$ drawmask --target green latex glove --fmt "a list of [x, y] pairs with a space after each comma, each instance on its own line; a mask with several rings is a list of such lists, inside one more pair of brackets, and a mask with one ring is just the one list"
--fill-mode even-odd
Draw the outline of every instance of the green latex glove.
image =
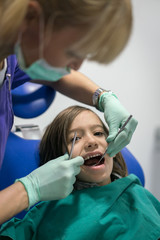
[[25, 177], [21, 178], [15, 181], [20, 181], [24, 186], [28, 194], [29, 200], [29, 206], [28, 208], [40, 201], [51, 200], [56, 200], [67, 197], [72, 191], [73, 189], [73, 185], [76, 179], [75, 177], [80, 171], [80, 167], [84, 162], [83, 158], [79, 156], [73, 159], [69, 160], [68, 161], [69, 157], [67, 153], [65, 155], [58, 158], [50, 161], [35, 170]]
[[100, 96], [99, 103], [99, 110], [103, 111], [105, 119], [109, 127], [109, 135], [107, 139], [107, 141], [109, 144], [107, 151], [108, 155], [112, 157], [123, 149], [129, 143], [138, 123], [137, 120], [132, 117], [128, 123], [127, 124], [124, 130], [116, 137], [116, 135], [118, 131], [126, 121], [130, 115], [128, 112], [122, 105], [114, 94], [110, 92], [105, 92]]

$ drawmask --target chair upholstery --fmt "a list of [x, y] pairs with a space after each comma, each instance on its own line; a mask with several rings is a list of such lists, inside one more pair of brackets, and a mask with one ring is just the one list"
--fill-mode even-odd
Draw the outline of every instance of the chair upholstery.
[[49, 107], [55, 98], [56, 92], [53, 88], [39, 84], [31, 83], [32, 82], [27, 82], [22, 85], [12, 90], [13, 109], [15, 116], [22, 118], [28, 119], [29, 118], [33, 118], [38, 116], [44, 113]]
[[[18, 178], [25, 176], [35, 169], [39, 166], [39, 157], [38, 150], [39, 140], [27, 140], [18, 136], [15, 134], [11, 132], [8, 138], [4, 159], [2, 166], [0, 170], [0, 190], [2, 190], [14, 183], [14, 181]], [[23, 218], [26, 213], [26, 211], [22, 211], [22, 212], [16, 215], [16, 217], [21, 218]]]
[[126, 147], [122, 149], [121, 152], [127, 166], [128, 171], [128, 175], [129, 174], [133, 173], [134, 174], [140, 179], [142, 185], [145, 186], [145, 178], [143, 170], [139, 162], [138, 161], [130, 151], [129, 151]]

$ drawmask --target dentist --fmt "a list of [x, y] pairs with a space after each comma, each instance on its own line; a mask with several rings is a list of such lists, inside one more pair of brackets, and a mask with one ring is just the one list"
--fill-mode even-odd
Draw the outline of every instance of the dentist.
[[[102, 88], [77, 71], [85, 59], [96, 61], [100, 63], [106, 64], [110, 62], [122, 51], [128, 40], [130, 34], [132, 21], [131, 6], [130, 0], [87, 0], [83, 1], [61, 0], [6, 0], [1, 2], [0, 7], [0, 165], [2, 164], [7, 138], [13, 123], [13, 118], [11, 94], [12, 89], [28, 81], [32, 80], [36, 82], [49, 85], [58, 91], [67, 96], [76, 100], [95, 107], [104, 112], [104, 116], [109, 127], [109, 137], [106, 139], [109, 145], [107, 154], [113, 156], [129, 143], [137, 125], [137, 121], [133, 117], [127, 125], [124, 131], [113, 141], [119, 129], [126, 121], [130, 114], [121, 104], [115, 94]], [[80, 166], [84, 161], [82, 157], [77, 157], [67, 162], [69, 155], [64, 155], [57, 159], [49, 162], [43, 166], [35, 170], [27, 176], [17, 180], [13, 185], [0, 192], [0, 224], [24, 209], [28, 209], [37, 202], [44, 200], [52, 200], [64, 198], [71, 193], [75, 181], [75, 177], [80, 171]]]

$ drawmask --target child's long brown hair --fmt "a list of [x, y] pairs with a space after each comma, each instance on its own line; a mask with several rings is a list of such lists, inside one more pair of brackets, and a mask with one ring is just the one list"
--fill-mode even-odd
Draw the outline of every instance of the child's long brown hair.
[[[68, 132], [73, 121], [77, 115], [84, 111], [90, 111], [94, 113], [95, 114], [92, 110], [81, 106], [71, 106], [59, 113], [49, 126], [47, 128], [41, 141], [39, 149], [40, 157], [40, 164], [42, 165], [52, 159], [54, 159], [64, 154], [64, 148], [67, 149], [67, 140]], [[124, 160], [120, 152], [113, 158], [113, 169], [112, 173], [115, 173], [121, 176], [121, 177], [125, 177], [127, 174], [127, 168]], [[108, 130], [100, 118], [98, 117], [101, 122], [105, 132], [108, 137]]]

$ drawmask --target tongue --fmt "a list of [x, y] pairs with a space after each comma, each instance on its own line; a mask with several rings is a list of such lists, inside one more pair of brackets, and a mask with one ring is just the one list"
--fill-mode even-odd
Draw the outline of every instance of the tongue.
[[91, 158], [93, 159], [89, 159], [85, 161], [84, 165], [89, 166], [90, 166], [94, 165], [98, 163], [99, 159], [95, 158]]

